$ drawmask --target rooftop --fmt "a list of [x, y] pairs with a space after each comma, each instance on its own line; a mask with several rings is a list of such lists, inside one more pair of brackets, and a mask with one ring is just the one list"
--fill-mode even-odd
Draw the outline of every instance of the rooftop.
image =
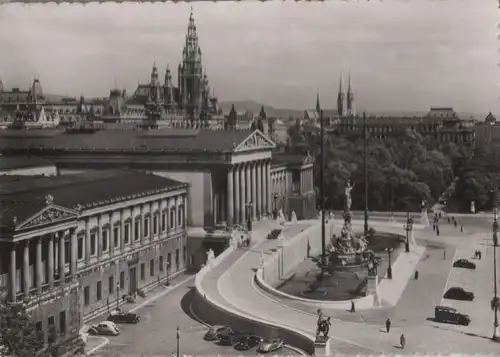
[[0, 132], [0, 150], [19, 149], [41, 149], [94, 150], [155, 150], [174, 151], [224, 152], [231, 151], [251, 134], [248, 130], [210, 130], [176, 129], [157, 130], [149, 132], [103, 130], [93, 133], [76, 134], [70, 135], [59, 129], [53, 130], [25, 130]]
[[34, 168], [41, 167], [54, 166], [54, 164], [49, 161], [39, 157], [35, 156], [25, 156], [15, 157], [1, 156], [0, 154], [0, 171], [5, 171], [17, 169], [28, 168]]
[[71, 209], [78, 207], [89, 208], [130, 199], [135, 196], [152, 194], [161, 191], [187, 187], [187, 184], [151, 174], [129, 170], [114, 170], [104, 171], [96, 170], [74, 175], [43, 177], [0, 176], [0, 226], [11, 227], [15, 217], [16, 223], [21, 223], [46, 207], [46, 199], [48, 195], [52, 196], [55, 205]]

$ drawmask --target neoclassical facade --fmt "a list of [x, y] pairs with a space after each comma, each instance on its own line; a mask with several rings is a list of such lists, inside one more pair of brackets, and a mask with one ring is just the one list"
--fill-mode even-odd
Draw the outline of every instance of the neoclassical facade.
[[188, 254], [194, 268], [205, 262], [207, 249], [213, 249], [216, 254], [224, 249], [230, 238], [231, 228], [235, 225], [244, 226], [247, 219], [257, 220], [270, 215], [275, 207], [282, 208], [288, 218], [293, 209], [299, 218], [314, 217], [316, 212], [315, 195], [312, 185], [312, 164], [311, 159], [276, 153], [274, 142], [259, 130], [221, 130], [172, 129], [143, 132], [131, 131], [100, 131], [89, 134], [70, 134], [62, 130], [42, 133], [32, 130], [22, 132], [0, 133], [0, 151], [6, 156], [39, 156], [54, 163], [59, 175], [74, 175], [88, 170], [119, 169], [129, 169], [147, 172], [188, 184], [187, 202], [190, 208], [186, 214], [190, 241]]
[[188, 254], [186, 229], [187, 195], [187, 184], [149, 174], [133, 171], [116, 170], [112, 171], [91, 171], [70, 176], [21, 178], [3, 177], [0, 195], [2, 203], [2, 215], [0, 224], [1, 270], [1, 286], [8, 289], [10, 301], [25, 303], [48, 341], [56, 337], [61, 340], [75, 337], [83, 321], [119, 305], [123, 295], [132, 294], [139, 289], [145, 290], [184, 270], [187, 266]]

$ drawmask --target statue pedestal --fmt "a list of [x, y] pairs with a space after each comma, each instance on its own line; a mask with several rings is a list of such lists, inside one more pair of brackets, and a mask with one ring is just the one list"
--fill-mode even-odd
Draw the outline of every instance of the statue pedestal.
[[314, 344], [314, 355], [317, 356], [330, 356], [330, 339], [329, 337], [317, 336], [315, 341]]
[[423, 209], [421, 213], [421, 224], [423, 224], [426, 229], [430, 225], [428, 217], [427, 209]]
[[380, 307], [381, 305], [381, 298], [378, 286], [379, 284], [379, 279], [378, 275], [374, 275], [376, 276], [368, 276], [367, 279], [367, 295], [373, 295], [373, 303], [375, 307]]

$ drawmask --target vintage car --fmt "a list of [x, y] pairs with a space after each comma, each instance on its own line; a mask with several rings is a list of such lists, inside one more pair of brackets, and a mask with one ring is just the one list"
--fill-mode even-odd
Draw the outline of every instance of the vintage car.
[[468, 269], [475, 270], [476, 266], [475, 263], [471, 262], [466, 259], [459, 259], [453, 263], [453, 267], [462, 268]]
[[257, 349], [258, 352], [272, 352], [280, 349], [284, 346], [283, 340], [279, 339], [271, 339], [273, 340], [266, 339], [262, 339], [259, 344], [258, 348]]
[[120, 334], [120, 330], [119, 329], [114, 322], [108, 321], [104, 321], [96, 325], [92, 325], [88, 330], [89, 335], [110, 335], [115, 336]]
[[467, 291], [460, 287], [453, 287], [449, 289], [448, 289], [444, 295], [443, 297], [446, 299], [450, 299], [468, 301], [473, 301], [474, 299], [474, 293]]
[[220, 345], [227, 346], [234, 346], [238, 340], [242, 338], [247, 336], [248, 334], [244, 332], [232, 329], [218, 334], [219, 342]]
[[242, 337], [238, 340], [237, 340], [235, 345], [234, 346], [235, 349], [241, 351], [245, 351], [255, 347], [258, 346], [262, 338], [258, 336], [253, 335], [250, 335]]
[[214, 325], [208, 330], [204, 336], [204, 340], [209, 341], [214, 341], [219, 340], [219, 334], [221, 334], [228, 333], [232, 331], [232, 328], [227, 326], [219, 325]]
[[140, 320], [140, 316], [136, 314], [128, 312], [117, 311], [113, 311], [108, 317], [107, 320], [116, 323], [122, 323], [135, 324], [139, 322]]
[[435, 315], [434, 319], [436, 322], [451, 323], [465, 326], [469, 325], [471, 320], [468, 315], [459, 313], [456, 309], [450, 307], [440, 306], [435, 306]]

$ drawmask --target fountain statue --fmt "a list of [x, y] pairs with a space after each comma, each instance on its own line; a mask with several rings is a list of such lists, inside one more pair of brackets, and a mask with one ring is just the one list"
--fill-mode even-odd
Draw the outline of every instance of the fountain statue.
[[346, 182], [345, 189], [344, 224], [341, 230], [340, 237], [336, 237], [334, 242], [332, 237], [331, 248], [331, 252], [334, 257], [332, 262], [337, 265], [339, 264], [343, 266], [361, 264], [363, 259], [362, 253], [367, 249], [367, 241], [365, 237], [357, 237], [352, 230], [351, 219], [352, 213], [351, 215], [352, 198], [351, 193], [354, 187], [349, 180]]

